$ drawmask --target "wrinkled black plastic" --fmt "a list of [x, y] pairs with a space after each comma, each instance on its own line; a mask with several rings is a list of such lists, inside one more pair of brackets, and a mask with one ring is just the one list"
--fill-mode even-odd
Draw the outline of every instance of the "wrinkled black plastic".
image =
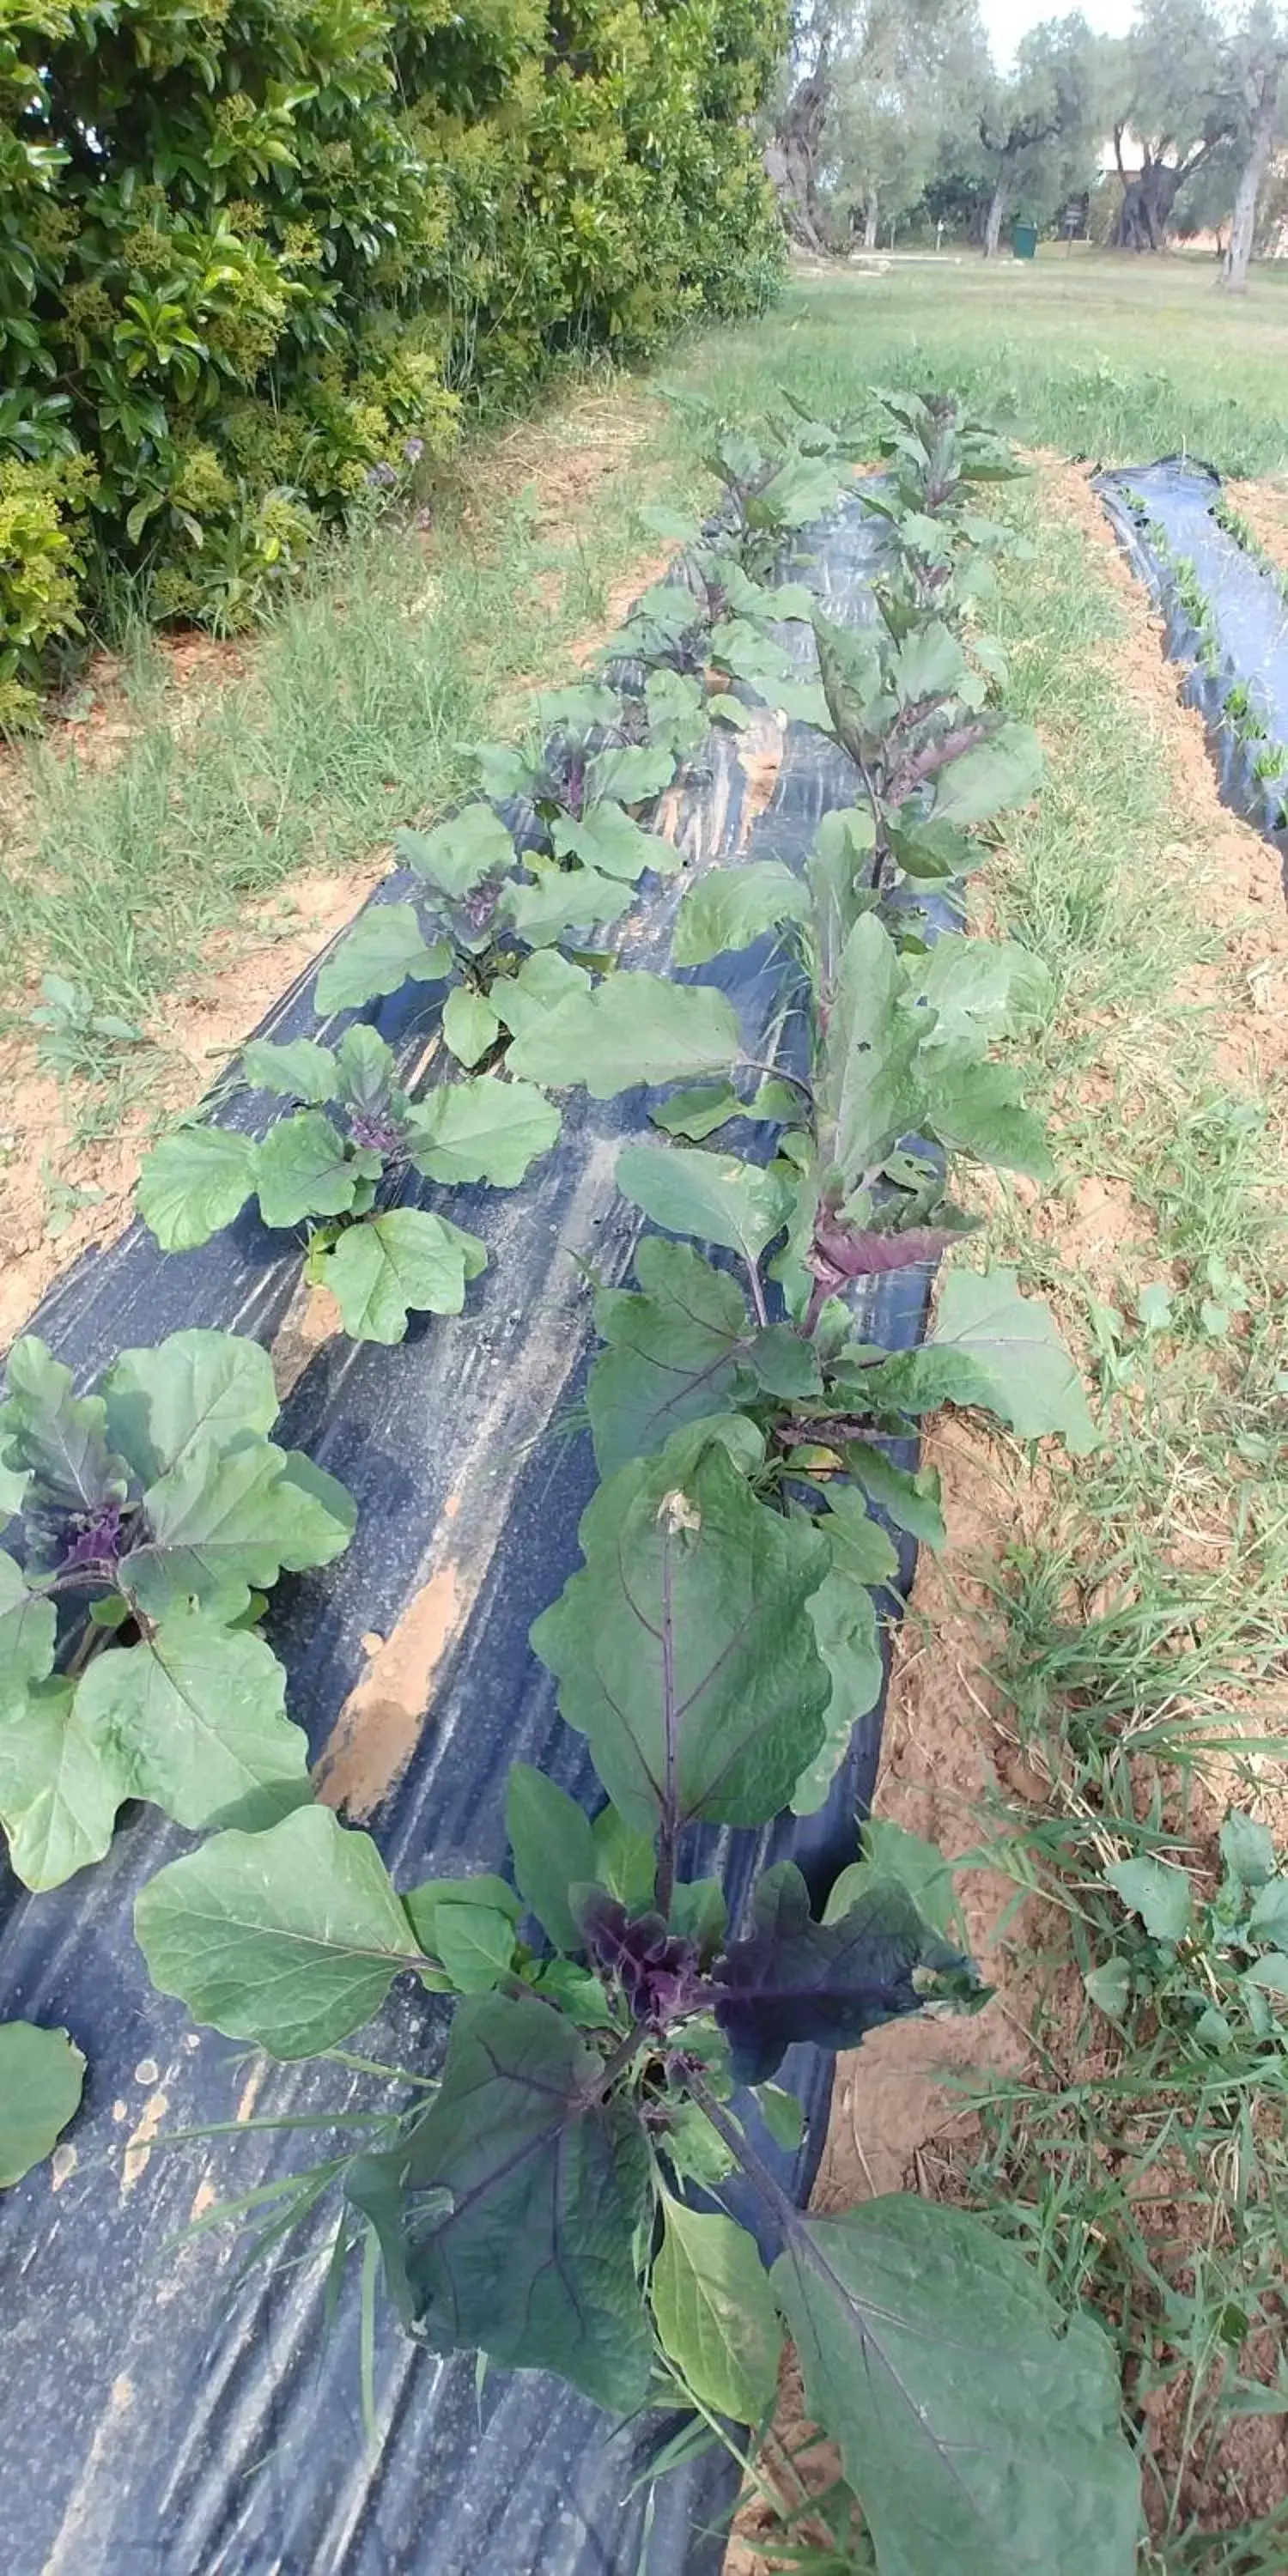
[[[328, 2118], [380, 2097], [372, 2081], [335, 2063], [278, 2068], [204, 2032], [149, 1987], [130, 1927], [136, 1889], [191, 1840], [150, 1809], [129, 1811], [105, 1863], [44, 1897], [0, 1887], [0, 1984], [6, 2012], [69, 2027], [89, 2061], [70, 2174], [37, 2173], [0, 2204], [6, 2348], [0, 2405], [9, 2576], [435, 2576], [706, 2576], [720, 2566], [736, 2476], [720, 2452], [645, 2483], [667, 2424], [618, 2428], [560, 2383], [437, 2360], [383, 2334], [377, 2356], [378, 2451], [369, 2450], [361, 2421], [357, 2285], [323, 2333], [322, 2238], [306, 2239], [311, 2259], [236, 2275], [242, 2249], [223, 2232], [175, 2240], [205, 2208], [343, 2145]], [[486, 1238], [493, 1260], [460, 1319], [420, 1318], [394, 1350], [333, 1341], [314, 1354], [287, 1400], [282, 1434], [344, 1480], [358, 1503], [357, 1537], [336, 1567], [278, 1587], [269, 1631], [316, 1758], [368, 1660], [364, 1637], [388, 1634], [415, 1604], [421, 1621], [427, 1714], [376, 1716], [350, 1769], [350, 1814], [370, 1824], [398, 1882], [503, 1863], [505, 1772], [516, 1755], [538, 1764], [591, 1805], [599, 1795], [580, 1740], [565, 1728], [527, 1632], [578, 1560], [577, 1519], [594, 1486], [589, 1443], [573, 1422], [593, 1341], [590, 1296], [571, 1253], [615, 1279], [628, 1269], [639, 1222], [612, 1185], [617, 1141], [647, 1127], [644, 1095], [601, 1106], [572, 1098], [561, 1145], [518, 1192], [416, 1191]], [[120, 1349], [198, 1322], [273, 1338], [290, 1301], [299, 1261], [249, 1213], [199, 1253], [165, 1258], [139, 1228], [72, 1271], [33, 1322], [86, 1382]], [[820, 1897], [848, 1858], [874, 1786], [881, 1711], [863, 1722], [827, 1805], [816, 1817], [691, 1837], [683, 1871], [720, 1870], [736, 1917], [765, 1859], [793, 1855]], [[849, 766], [808, 728], [791, 726], [771, 800], [746, 845], [801, 863], [823, 811], [852, 797]], [[742, 847], [750, 781], [736, 745], [718, 736], [709, 775], [686, 796], [679, 834], [695, 866]], [[807, 2107], [803, 2151], [762, 2150], [798, 2199], [808, 2195], [826, 2130], [831, 2060], [797, 2048], [783, 2071]], [[371, 2057], [432, 2068], [445, 2035], [442, 2006], [406, 1986], [361, 2043]], [[854, 508], [822, 538], [814, 577], [836, 615], [862, 616], [872, 525]], [[906, 1348], [924, 1331], [928, 1270], [878, 1279], [863, 1310], [874, 1336]], [[732, 992], [752, 1036], [773, 1018], [781, 971], [767, 946], [703, 972]], [[421, 986], [365, 1014], [415, 1066], [442, 999]], [[154, 2134], [270, 2115], [321, 2124], [146, 2151]], [[656, 888], [628, 945], [630, 963], [663, 964], [677, 895]], [[310, 973], [268, 1014], [263, 1031], [282, 1038], [314, 1028]], [[263, 1112], [243, 1094], [218, 1113], [238, 1125]], [[407, 895], [396, 876], [372, 900]]]
[[[1258, 737], [1243, 740], [1227, 707], [1232, 688], [1243, 687], [1272, 744], [1288, 747], [1288, 604], [1273, 571], [1217, 522], [1212, 508], [1222, 482], [1215, 470], [1191, 458], [1175, 456], [1139, 469], [1116, 469], [1093, 479], [1124, 551], [1155, 600], [1164, 619], [1167, 652], [1186, 667], [1181, 696], [1202, 712], [1223, 798], [1232, 808], [1250, 820], [1279, 851], [1288, 892], [1288, 775], [1258, 776], [1255, 763], [1268, 744]], [[1214, 625], [1219, 658], [1212, 669], [1200, 657], [1201, 637], [1169, 563], [1160, 558], [1149, 533], [1151, 521], [1162, 530], [1172, 557], [1192, 562]]]

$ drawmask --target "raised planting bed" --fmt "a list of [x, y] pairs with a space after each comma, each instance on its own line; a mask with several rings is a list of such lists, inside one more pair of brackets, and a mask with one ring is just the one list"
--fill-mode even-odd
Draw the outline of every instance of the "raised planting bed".
[[[319, 1023], [307, 981], [272, 1014], [245, 1069], [301, 1103], [273, 1120], [242, 1090], [161, 1149], [140, 1198], [174, 1253], [141, 1227], [65, 1281], [11, 1361], [0, 1464], [14, 1484], [0, 1799], [26, 1887], [7, 1881], [0, 1956], [5, 2016], [70, 2032], [87, 2060], [83, 2106], [49, 2167], [6, 2192], [0, 2224], [16, 2290], [1, 2403], [12, 2564], [360, 2576], [714, 2569], [739, 2476], [737, 2426], [768, 2416], [784, 2318], [801, 2348], [809, 2404], [835, 2431], [886, 2567], [993, 2566], [1022, 2507], [1045, 2576], [1127, 2576], [1138, 2507], [1107, 2344], [1085, 2320], [1071, 2332], [1025, 2262], [967, 2215], [896, 2196], [826, 2227], [800, 2217], [822, 2146], [834, 2051], [898, 2012], [979, 2003], [939, 1856], [894, 1828], [866, 1843], [892, 1617], [938, 1516], [934, 1479], [915, 1474], [917, 1422], [945, 1402], [980, 1408], [1021, 1436], [1094, 1437], [1076, 1372], [1044, 1309], [1005, 1272], [955, 1269], [928, 1327], [933, 1268], [964, 1220], [946, 1195], [946, 1155], [1045, 1175], [1048, 1147], [993, 1045], [1041, 1003], [1033, 960], [945, 927], [982, 828], [1037, 784], [1035, 741], [1003, 714], [1004, 665], [977, 620], [1000, 530], [971, 497], [1008, 463], [950, 402], [895, 406], [889, 477], [845, 496], [808, 536], [794, 675], [758, 585], [838, 483], [836, 436], [806, 420], [768, 452], [721, 432], [727, 515], [668, 598], [651, 595], [609, 666], [639, 711], [644, 672], [714, 666], [726, 726], [751, 687], [797, 711], [689, 743], [668, 829], [684, 866], [634, 845], [643, 769], [614, 820], [585, 786], [606, 741], [566, 705], [537, 775], [493, 763], [493, 805], [465, 809], [362, 917], [413, 901], [454, 923], [450, 956], [405, 912], [409, 983]], [[390, 1210], [423, 1212], [469, 1253], [405, 1275], [416, 1294], [353, 1302], [348, 1273]], [[558, 1128], [479, 1184], [443, 1168], [462, 1104], [534, 1120], [530, 1089]], [[208, 1137], [272, 1134], [270, 1159], [226, 1155], [243, 1198], [208, 1226], [186, 1187]], [[246, 1719], [246, 1795], [211, 1786], [275, 1655], [295, 1727]], [[559, 937], [478, 963], [499, 904], [516, 920], [575, 887]], [[576, 869], [634, 848], [626, 897], [592, 948]], [[499, 812], [512, 836], [519, 899], [470, 870]], [[301, 1232], [350, 1330], [300, 1312]], [[276, 1345], [289, 1386], [276, 1424], [258, 1360], [192, 1332]], [[322, 970], [331, 994], [372, 947], [363, 925]], [[251, 2250], [214, 2222], [231, 2199], [256, 2235]]]

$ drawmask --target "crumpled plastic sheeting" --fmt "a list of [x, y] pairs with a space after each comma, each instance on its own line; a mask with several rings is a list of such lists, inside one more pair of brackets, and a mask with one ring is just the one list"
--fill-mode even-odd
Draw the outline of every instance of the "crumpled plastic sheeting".
[[[1214, 469], [1191, 458], [1174, 456], [1145, 467], [1104, 472], [1093, 479], [1122, 548], [1163, 614], [1168, 654], [1187, 667], [1180, 694], [1202, 713], [1224, 801], [1254, 824], [1279, 852], [1288, 894], [1288, 774], [1268, 779], [1257, 775], [1254, 763], [1263, 741], [1243, 741], [1225, 707], [1232, 688], [1241, 684], [1273, 743], [1288, 748], [1288, 604], [1270, 569], [1216, 522], [1211, 510], [1222, 481]], [[1173, 555], [1191, 560], [1211, 613], [1220, 649], [1219, 668], [1210, 672], [1199, 659], [1200, 637], [1169, 565], [1159, 559], [1150, 538], [1149, 521], [1161, 526]]]
[[[329, 2117], [383, 2098], [379, 2085], [337, 2063], [280, 2066], [188, 2024], [180, 2006], [151, 1991], [130, 1927], [136, 1889], [194, 1839], [142, 1806], [126, 1811], [108, 1859], [64, 1888], [33, 1898], [8, 1879], [0, 1889], [0, 1985], [6, 2012], [69, 2028], [89, 2059], [70, 2172], [38, 2171], [0, 2201], [7, 2348], [0, 2400], [8, 2576], [539, 2576], [716, 2576], [738, 2480], [718, 2450], [648, 2483], [648, 2467], [676, 2419], [618, 2427], [561, 2382], [436, 2358], [383, 2331], [375, 2362], [379, 2448], [369, 2450], [361, 2417], [357, 2281], [323, 2330], [324, 2230], [241, 2272], [243, 2246], [228, 2230], [183, 2235], [213, 2205], [342, 2147]], [[397, 1882], [504, 1863], [504, 1778], [515, 1756], [538, 1764], [593, 1807], [601, 1793], [527, 1641], [529, 1625], [577, 1563], [576, 1524], [595, 1482], [588, 1438], [556, 1436], [574, 1418], [594, 1340], [590, 1297], [572, 1251], [613, 1280], [627, 1272], [641, 1222], [612, 1183], [619, 1141], [648, 1129], [644, 1094], [603, 1105], [571, 1097], [562, 1142], [519, 1191], [411, 1191], [481, 1233], [493, 1257], [462, 1318], [416, 1318], [400, 1347], [325, 1343], [290, 1392], [280, 1433], [346, 1482], [358, 1503], [357, 1536], [336, 1566], [278, 1585], [267, 1630], [288, 1671], [288, 1706], [349, 1792], [348, 1815], [371, 1826]], [[141, 1227], [81, 1263], [45, 1302], [33, 1324], [87, 1382], [121, 1349], [197, 1323], [274, 1338], [300, 1268], [251, 1211], [199, 1253], [164, 1257]], [[862, 1722], [828, 1803], [818, 1816], [689, 1837], [685, 1873], [720, 1870], [736, 1917], [766, 1860], [796, 1857], [819, 1897], [848, 1858], [875, 1779], [881, 1710]], [[853, 799], [850, 767], [816, 732], [791, 725], [770, 801], [744, 845], [802, 864], [822, 812]], [[682, 796], [678, 832], [692, 869], [740, 850], [751, 810], [749, 753], [776, 749], [780, 729], [761, 712], [747, 736], [712, 735], [709, 770]], [[443, 2005], [404, 1980], [356, 2046], [375, 2059], [432, 2070], [446, 2037]], [[856, 501], [823, 533], [812, 573], [835, 615], [862, 617], [877, 536]], [[806, 2143], [795, 2158], [757, 2141], [789, 2189], [806, 2198], [825, 2136], [832, 2061], [796, 2048], [783, 2071], [807, 2107]], [[781, 992], [781, 961], [769, 944], [699, 972], [731, 992], [751, 1036], [769, 1029]], [[403, 1622], [414, 1680], [371, 1704], [352, 1743], [335, 1717], [367, 1668], [369, 1631], [386, 1638]], [[873, 1281], [859, 1326], [905, 1347], [924, 1331], [929, 1269]], [[420, 1061], [443, 994], [415, 986], [366, 1012], [410, 1067]], [[626, 929], [629, 962], [662, 967], [679, 892], [652, 884]], [[314, 1030], [310, 972], [262, 1023], [276, 1039]], [[166, 2147], [164, 2134], [267, 2117], [318, 2123]], [[216, 1113], [231, 1125], [262, 1126], [273, 1110], [242, 1093]], [[403, 899], [414, 887], [395, 874], [371, 900]]]

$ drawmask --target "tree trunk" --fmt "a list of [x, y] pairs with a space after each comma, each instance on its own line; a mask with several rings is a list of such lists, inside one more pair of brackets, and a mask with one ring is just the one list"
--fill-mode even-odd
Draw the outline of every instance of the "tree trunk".
[[802, 80], [794, 91], [775, 134], [764, 155], [766, 171], [778, 195], [781, 214], [789, 232], [802, 246], [821, 254], [827, 250], [815, 186], [815, 165], [830, 102], [830, 70], [825, 51], [815, 72]]
[[869, 189], [865, 206], [863, 244], [865, 250], [872, 251], [877, 247], [878, 231], [878, 202], [876, 189]]
[[999, 248], [1002, 224], [1004, 219], [1009, 188], [1009, 170], [1003, 169], [999, 174], [989, 206], [984, 237], [984, 256], [988, 259], [997, 255]]
[[1248, 267], [1254, 240], [1258, 200], [1272, 144], [1277, 114], [1279, 78], [1277, 66], [1266, 87], [1251, 128], [1248, 152], [1240, 176], [1234, 204], [1229, 245], [1219, 282], [1227, 292], [1246, 293]]

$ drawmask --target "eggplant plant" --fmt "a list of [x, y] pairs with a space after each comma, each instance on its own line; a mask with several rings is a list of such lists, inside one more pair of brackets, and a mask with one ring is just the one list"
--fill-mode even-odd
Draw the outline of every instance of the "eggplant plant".
[[982, 851], [969, 832], [1031, 797], [1042, 779], [1041, 747], [1035, 728], [1006, 717], [992, 701], [1007, 679], [1004, 659], [990, 637], [972, 636], [970, 655], [946, 621], [924, 618], [888, 592], [878, 592], [879, 620], [872, 628], [843, 628], [816, 610], [814, 621], [825, 714], [820, 723], [852, 760], [861, 781], [872, 828], [869, 882], [877, 892], [906, 878], [941, 885], [977, 864]]
[[51, 1888], [108, 1851], [118, 1810], [126, 1799], [147, 1799], [187, 1828], [269, 1824], [309, 1795], [307, 1737], [285, 1714], [285, 1675], [257, 1626], [280, 1573], [327, 1565], [347, 1547], [356, 1519], [348, 1492], [300, 1452], [283, 1450], [269, 1437], [278, 1409], [270, 1360], [260, 1346], [234, 1335], [195, 1329], [117, 1357], [95, 1394], [76, 1395], [71, 1372], [35, 1335], [21, 1338], [8, 1357], [8, 1390], [0, 1409], [0, 1454], [7, 1509], [21, 1513], [20, 1554], [0, 1553], [0, 1814], [14, 1871], [32, 1889]]
[[717, 1420], [673, 1436], [655, 1460], [633, 1460], [606, 1481], [582, 1520], [583, 1565], [532, 1631], [570, 1725], [583, 1734], [608, 1800], [594, 1820], [538, 1771], [513, 1766], [507, 1804], [515, 1886], [497, 1877], [433, 1880], [398, 1894], [371, 1839], [306, 1807], [263, 1833], [225, 1832], [158, 1873], [137, 1899], [136, 1928], [153, 1980], [203, 2021], [289, 2060], [338, 2046], [380, 2008], [396, 1975], [456, 1997], [440, 2071], [413, 2066], [414, 2100], [391, 2105], [385, 2141], [296, 2180], [301, 2213], [330, 2178], [341, 2190], [336, 2260], [360, 2240], [378, 2247], [386, 2287], [407, 2332], [435, 2351], [478, 2350], [504, 2366], [551, 2370], [615, 2413], [686, 2400], [717, 2425], [768, 2422], [785, 2332], [796, 2342], [810, 2411], [837, 2441], [887, 2576], [930, 2570], [928, 2534], [971, 2576], [1022, 2563], [1049, 2576], [1128, 2576], [1139, 2514], [1133, 2460], [1117, 2429], [1117, 2382], [1109, 2342], [1088, 2319], [1065, 2319], [1025, 2259], [970, 2215], [896, 2193], [834, 2218], [803, 2215], [765, 2161], [758, 2135], [796, 2142], [800, 2113], [776, 2082], [788, 2046], [850, 2047], [891, 2018], [976, 2006], [982, 1987], [955, 1934], [950, 1876], [931, 1848], [884, 1827], [841, 1876], [820, 1913], [791, 1862], [762, 1872], [746, 1923], [729, 1926], [720, 1882], [683, 1874], [694, 1827], [762, 1824], [783, 1806], [821, 1743], [831, 1684], [809, 1609], [825, 1550], [814, 1527], [768, 1510], [751, 1492], [729, 1426]]
[[1009, 523], [979, 509], [977, 486], [1012, 481], [1025, 473], [1012, 451], [953, 395], [884, 393], [877, 398], [887, 417], [874, 443], [888, 470], [879, 485], [864, 488], [864, 507], [887, 523], [894, 543], [886, 578], [914, 607], [940, 615], [971, 612], [973, 603], [992, 596], [996, 587], [995, 564], [1004, 554], [1019, 560], [1033, 559], [1033, 543]]

